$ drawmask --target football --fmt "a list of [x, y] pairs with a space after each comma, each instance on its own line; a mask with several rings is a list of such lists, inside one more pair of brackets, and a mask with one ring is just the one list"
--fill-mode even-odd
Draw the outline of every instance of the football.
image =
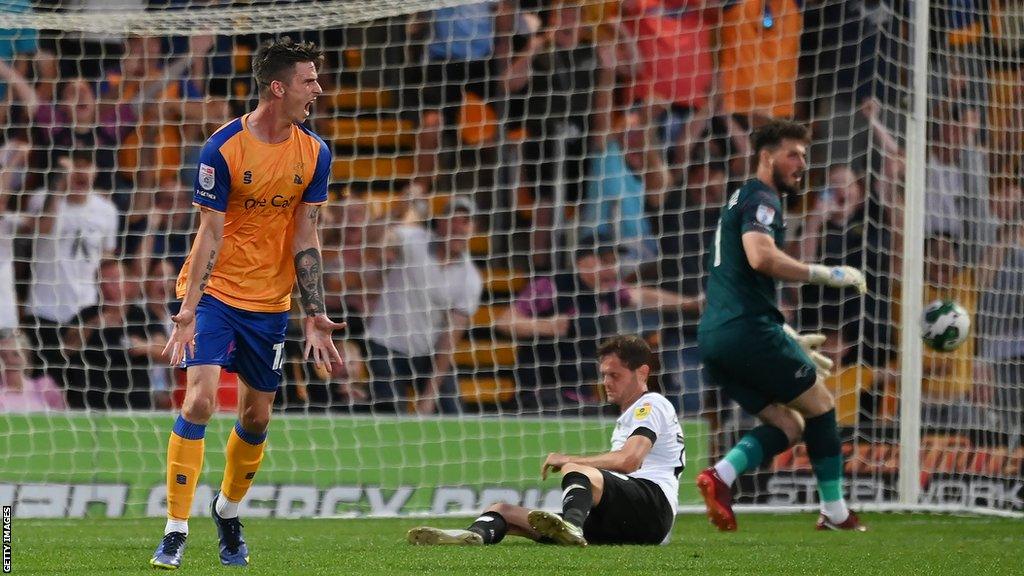
[[957, 302], [950, 300], [936, 300], [927, 305], [923, 311], [921, 321], [922, 337], [926, 345], [937, 351], [946, 352], [952, 351], [959, 347], [968, 337], [970, 330], [971, 320], [966, 310]]

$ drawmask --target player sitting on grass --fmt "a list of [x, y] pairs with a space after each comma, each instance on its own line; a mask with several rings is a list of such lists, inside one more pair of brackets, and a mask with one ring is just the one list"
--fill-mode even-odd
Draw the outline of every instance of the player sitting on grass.
[[611, 437], [611, 451], [595, 456], [571, 456], [551, 452], [542, 466], [542, 478], [546, 478], [549, 470], [562, 473], [562, 513], [558, 514], [502, 503], [491, 506], [465, 530], [449, 530], [427, 527], [414, 528], [407, 533], [410, 544], [440, 545], [446, 544], [465, 545], [497, 544], [508, 534], [565, 545], [585, 546], [589, 544], [658, 544], [666, 541], [672, 527], [677, 506], [678, 476], [685, 466], [685, 450], [682, 432], [674, 409], [665, 397], [646, 388], [651, 368], [651, 352], [646, 343], [637, 336], [618, 336], [603, 344], [598, 351], [601, 377], [609, 401], [619, 407], [621, 412]]
[[848, 510], [842, 494], [843, 463], [833, 398], [817, 372], [827, 373], [832, 363], [813, 350], [824, 338], [798, 335], [786, 326], [777, 305], [776, 281], [805, 282], [866, 292], [864, 275], [854, 268], [810, 265], [794, 260], [780, 249], [785, 239], [782, 194], [798, 194], [806, 168], [807, 129], [790, 121], [775, 120], [757, 129], [750, 138], [757, 161], [756, 175], [732, 195], [722, 213], [709, 260], [711, 265], [706, 294], [707, 304], [698, 329], [698, 340], [703, 361], [713, 382], [720, 387], [748, 413], [756, 416], [763, 423], [748, 433], [721, 461], [699, 474], [696, 481], [705, 501], [709, 519], [723, 532], [737, 529], [731, 505], [731, 487], [739, 473], [754, 469], [802, 439], [807, 447], [822, 504], [817, 529], [865, 530], [854, 513]]

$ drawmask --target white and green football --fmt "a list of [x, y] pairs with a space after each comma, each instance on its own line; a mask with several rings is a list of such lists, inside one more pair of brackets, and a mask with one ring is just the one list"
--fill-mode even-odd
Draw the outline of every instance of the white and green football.
[[958, 303], [952, 300], [936, 300], [927, 305], [923, 311], [921, 322], [922, 337], [926, 345], [937, 351], [944, 352], [952, 351], [959, 347], [968, 337], [970, 330], [971, 320], [966, 310]]

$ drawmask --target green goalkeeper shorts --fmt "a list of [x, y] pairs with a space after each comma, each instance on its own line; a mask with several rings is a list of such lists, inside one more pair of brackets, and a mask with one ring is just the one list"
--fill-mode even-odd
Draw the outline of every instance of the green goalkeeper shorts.
[[784, 332], [781, 325], [765, 323], [735, 323], [726, 327], [698, 332], [698, 342], [703, 362], [713, 383], [721, 388], [749, 414], [755, 415], [772, 403], [787, 404], [813, 386], [816, 380], [815, 365], [799, 344]]

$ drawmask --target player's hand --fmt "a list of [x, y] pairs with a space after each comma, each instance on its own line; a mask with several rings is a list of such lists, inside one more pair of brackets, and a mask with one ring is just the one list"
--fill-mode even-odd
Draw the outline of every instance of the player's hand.
[[808, 355], [814, 363], [818, 374], [824, 377], [830, 376], [834, 365], [833, 361], [818, 350], [822, 344], [826, 341], [826, 335], [819, 333], [800, 334], [788, 324], [783, 324], [783, 328], [786, 334], [793, 338]]
[[553, 472], [559, 472], [562, 466], [571, 462], [568, 456], [560, 453], [549, 453], [549, 454], [542, 465], [542, 480], [546, 480], [549, 469]]
[[179, 366], [186, 357], [186, 350], [188, 355], [194, 357], [195, 353], [195, 311], [187, 308], [182, 308], [179, 313], [171, 317], [174, 327], [162, 354], [170, 357], [170, 366]]
[[864, 294], [867, 290], [866, 281], [863, 274], [858, 270], [849, 266], [841, 266], [831, 267], [820, 265], [810, 265], [809, 282], [836, 288], [844, 288], [851, 287], [856, 289], [859, 294]]
[[325, 366], [329, 372], [335, 364], [343, 366], [344, 360], [334, 343], [332, 335], [334, 331], [343, 329], [348, 325], [344, 322], [338, 323], [332, 321], [324, 314], [319, 314], [315, 316], [306, 316], [304, 323], [305, 340], [304, 355], [305, 360], [312, 359], [315, 364]]

